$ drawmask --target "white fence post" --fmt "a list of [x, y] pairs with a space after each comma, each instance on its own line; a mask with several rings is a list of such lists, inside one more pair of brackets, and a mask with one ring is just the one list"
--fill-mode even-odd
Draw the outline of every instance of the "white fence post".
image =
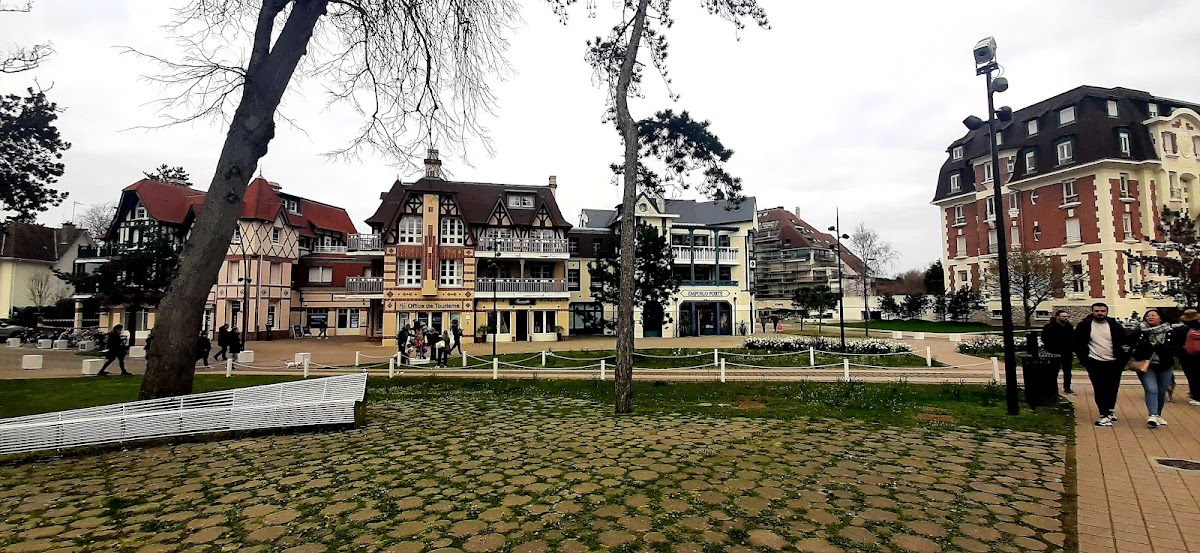
[[997, 357], [990, 357], [993, 371], [993, 380], [996, 382], [1000, 382], [999, 363]]
[[810, 363], [810, 367], [815, 367], [815, 347], [811, 346], [810, 345], [809, 351]]
[[726, 360], [721, 358], [720, 363], [720, 382], [725, 384], [726, 380]]
[[845, 382], [850, 382], [850, 365], [849, 358], [843, 358], [843, 377]]
[[492, 367], [492, 372], [493, 380], [498, 379], [499, 375], [499, 365], [498, 358], [493, 358]]
[[926, 355], [927, 367], [932, 367], [932, 356], [931, 347], [927, 346], [926, 349]]
[[718, 350], [714, 348], [713, 353], [713, 360], [714, 365], [719, 365]]
[[460, 350], [462, 361], [462, 366], [465, 367], [467, 366], [467, 355], [464, 350]]
[[227, 378], [232, 376], [233, 362], [233, 358], [226, 358], [226, 376]]
[[354, 366], [356, 367], [360, 366], [360, 351], [356, 351], [355, 353], [355, 357]]
[[389, 378], [394, 378], [396, 362], [395, 356], [389, 358]]
[[309, 373], [310, 356], [305, 356], [303, 362], [303, 377], [308, 379]]
[[541, 355], [541, 366], [544, 367], [546, 366], [546, 360], [547, 354], [546, 350], [542, 350]]
[[600, 368], [599, 377], [601, 381], [605, 381], [606, 364], [606, 360], [601, 358], [600, 363]]

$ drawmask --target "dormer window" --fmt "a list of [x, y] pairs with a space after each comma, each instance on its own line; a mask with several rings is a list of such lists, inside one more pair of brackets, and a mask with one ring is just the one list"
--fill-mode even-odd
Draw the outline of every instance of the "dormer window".
[[1035, 136], [1038, 132], [1038, 123], [1036, 119], [1027, 122], [1027, 136]]
[[398, 244], [421, 244], [423, 241], [423, 220], [421, 216], [406, 216], [401, 219], [398, 230]]
[[1108, 116], [1113, 118], [1118, 117], [1118, 108], [1116, 100], [1107, 100], [1106, 107]]
[[298, 200], [294, 199], [284, 199], [285, 206], [288, 211], [293, 214], [300, 214], [300, 208]]
[[995, 145], [1000, 147], [1003, 143], [1003, 139], [1002, 134], [997, 133], [995, 137]]
[[952, 160], [958, 160], [963, 158], [964, 152], [963, 146], [958, 146], [953, 148], [952, 153]]
[[1056, 144], [1057, 160], [1058, 164], [1060, 165], [1072, 162], [1074, 160], [1073, 155], [1073, 141], [1069, 139], [1060, 142]]
[[507, 197], [507, 205], [511, 208], [533, 208], [534, 204], [534, 194], [516, 193], [509, 193]]
[[1026, 174], [1031, 174], [1036, 172], [1036, 150], [1027, 150], [1024, 155], [1024, 159], [1025, 171]]
[[1075, 120], [1075, 111], [1074, 106], [1069, 106], [1058, 111], [1059, 125], [1064, 126], [1073, 123]]
[[1148, 104], [1148, 112], [1150, 117], [1155, 117], [1159, 115], [1158, 109], [1158, 105], [1152, 102]]
[[1117, 135], [1120, 154], [1126, 155], [1130, 155], [1130, 136], [1128, 131], [1124, 130], [1120, 130]]
[[957, 173], [951, 173], [950, 176], [950, 193], [957, 193], [961, 191], [960, 175]]
[[140, 205], [135, 208], [134, 213], [134, 220], [143, 220], [147, 219], [147, 209], [143, 206]]

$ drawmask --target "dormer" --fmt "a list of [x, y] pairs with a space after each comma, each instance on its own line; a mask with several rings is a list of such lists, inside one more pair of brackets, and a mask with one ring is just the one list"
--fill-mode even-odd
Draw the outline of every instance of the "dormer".
[[533, 209], [535, 206], [536, 194], [530, 192], [518, 191], [506, 191], [506, 206], [511, 209]]

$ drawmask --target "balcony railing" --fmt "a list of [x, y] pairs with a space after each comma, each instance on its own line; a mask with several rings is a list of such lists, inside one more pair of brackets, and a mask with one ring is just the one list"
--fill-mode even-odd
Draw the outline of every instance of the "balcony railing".
[[996, 254], [1000, 251], [999, 250], [998, 244], [992, 243], [988, 245], [987, 250], [988, 254]]
[[110, 244], [108, 245], [79, 245], [77, 251], [77, 258], [85, 258], [90, 259], [107, 258], [121, 253], [125, 247], [118, 245]]
[[568, 293], [566, 279], [517, 278], [510, 278], [492, 279], [488, 278], [476, 280], [476, 291], [480, 294], [489, 293]]
[[503, 253], [561, 254], [569, 254], [568, 240], [556, 238], [551, 239], [513, 238], [503, 238], [481, 237], [476, 248], [477, 256], [483, 257], [495, 251]]
[[346, 250], [351, 252], [362, 251], [383, 251], [383, 245], [382, 237], [376, 234], [351, 234], [348, 238]]
[[343, 254], [347, 252], [347, 246], [341, 245], [314, 245], [312, 249], [312, 253], [319, 254]]
[[738, 248], [703, 246], [695, 246], [677, 245], [672, 247], [676, 263], [686, 264], [691, 263], [694, 255], [694, 261], [698, 263], [711, 263], [715, 261], [726, 262], [731, 262], [735, 263], [739, 261]]
[[692, 286], [696, 287], [703, 286], [713, 287], [734, 286], [738, 286], [738, 281], [734, 280], [685, 280], [680, 282], [680, 286]]
[[381, 277], [347, 277], [346, 282], [346, 289], [347, 293], [357, 294], [382, 293], [384, 288], [384, 279]]

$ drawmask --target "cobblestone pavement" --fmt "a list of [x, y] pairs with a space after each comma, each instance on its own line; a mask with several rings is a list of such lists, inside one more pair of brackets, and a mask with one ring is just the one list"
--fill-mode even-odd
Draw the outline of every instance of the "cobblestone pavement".
[[0, 551], [396, 551], [580, 551], [602, 549], [637, 551], [1059, 551], [1065, 539], [1061, 521], [1065, 444], [1061, 437], [1005, 431], [876, 427], [852, 422], [709, 417], [677, 414], [612, 417], [607, 405], [562, 398], [519, 398], [503, 402], [464, 392], [431, 400], [396, 397], [368, 405], [368, 424], [356, 430], [172, 445], [0, 464]]

